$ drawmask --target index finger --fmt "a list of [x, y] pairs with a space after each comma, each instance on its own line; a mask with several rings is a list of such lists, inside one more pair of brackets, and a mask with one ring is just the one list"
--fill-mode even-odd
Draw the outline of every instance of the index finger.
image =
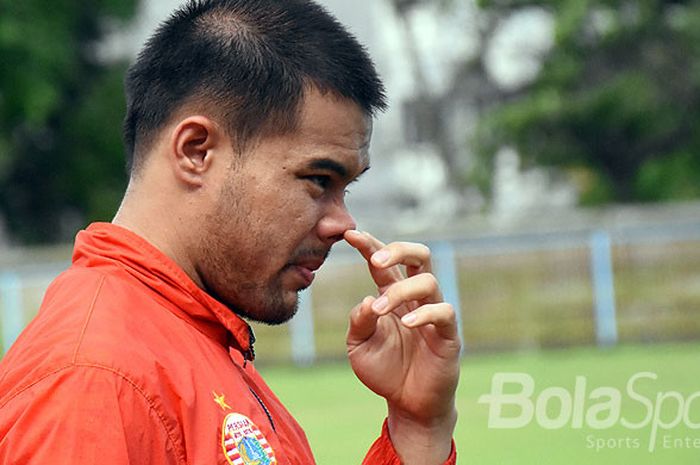
[[367, 262], [370, 273], [376, 285], [381, 289], [403, 279], [400, 270], [395, 267], [378, 267], [372, 261], [372, 256], [378, 251], [385, 247], [383, 243], [368, 233], [355, 230], [347, 230], [344, 235], [345, 240], [362, 255]]
[[393, 242], [383, 247], [379, 253], [373, 254], [371, 261], [376, 266], [383, 268], [391, 267], [395, 265], [402, 265], [406, 266], [408, 275], [411, 276], [421, 273], [432, 273], [431, 256], [431, 251], [426, 245], [418, 243], [408, 242]]

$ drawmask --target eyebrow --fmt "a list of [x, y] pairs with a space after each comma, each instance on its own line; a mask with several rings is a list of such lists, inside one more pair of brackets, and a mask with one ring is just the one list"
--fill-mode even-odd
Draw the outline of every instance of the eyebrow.
[[[320, 159], [316, 159], [310, 162], [308, 166], [311, 168], [315, 169], [331, 171], [335, 173], [340, 177], [344, 179], [348, 179], [349, 177], [348, 169], [340, 163], [332, 159], [326, 158], [322, 158]], [[359, 176], [367, 171], [370, 167], [369, 168], [369, 164], [359, 175], [354, 178], [355, 179], [359, 178]]]

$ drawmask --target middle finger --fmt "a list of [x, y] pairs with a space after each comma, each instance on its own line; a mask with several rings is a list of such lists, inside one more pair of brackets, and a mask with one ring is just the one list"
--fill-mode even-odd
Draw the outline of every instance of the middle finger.
[[372, 303], [372, 310], [379, 315], [385, 315], [405, 303], [413, 301], [419, 302], [422, 305], [442, 302], [443, 298], [436, 278], [431, 273], [422, 273], [395, 283], [388, 287], [384, 293]]

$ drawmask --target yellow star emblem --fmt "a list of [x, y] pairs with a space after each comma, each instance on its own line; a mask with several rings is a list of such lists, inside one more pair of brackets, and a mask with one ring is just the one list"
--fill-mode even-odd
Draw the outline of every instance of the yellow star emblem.
[[214, 391], [213, 390], [214, 400], [224, 411], [229, 410], [232, 408], [226, 403], [224, 394], [219, 395]]

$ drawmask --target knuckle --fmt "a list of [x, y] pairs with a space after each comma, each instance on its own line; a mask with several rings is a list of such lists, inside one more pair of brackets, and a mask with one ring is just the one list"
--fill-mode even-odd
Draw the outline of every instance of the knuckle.
[[358, 322], [360, 318], [360, 312], [361, 310], [359, 305], [354, 308], [351, 311], [349, 315], [349, 319], [352, 324], [353, 322], [353, 324]]
[[406, 243], [402, 242], [391, 242], [387, 247], [391, 250], [393, 254], [402, 255], [406, 254], [405, 253], [406, 247]]
[[431, 250], [426, 244], [414, 242], [400, 242], [395, 244], [399, 245], [404, 249], [409, 251], [413, 254], [418, 256], [422, 258], [430, 258], [431, 254]]
[[456, 320], [456, 312], [453, 305], [449, 303], [444, 303], [445, 312], [446, 316], [450, 322], [452, 322]]
[[439, 283], [436, 277], [431, 273], [424, 273], [421, 275], [422, 279], [425, 283], [425, 284], [430, 291], [435, 291], [439, 289]]
[[431, 256], [431, 250], [427, 245], [422, 243], [418, 243], [417, 245], [420, 250], [422, 255], [429, 259]]
[[402, 301], [405, 297], [410, 291], [410, 282], [404, 280], [394, 284], [389, 288], [385, 294], [389, 300], [389, 302]]
[[355, 328], [360, 327], [362, 322], [362, 319], [359, 314], [351, 314], [349, 318], [348, 332], [349, 331]]

